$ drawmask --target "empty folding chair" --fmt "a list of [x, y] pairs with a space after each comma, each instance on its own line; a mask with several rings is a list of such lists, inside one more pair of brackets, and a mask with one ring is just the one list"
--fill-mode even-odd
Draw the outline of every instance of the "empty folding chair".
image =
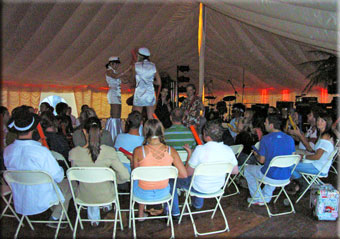
[[[289, 178], [285, 180], [281, 180], [280, 179], [281, 183], [273, 183], [266, 181], [266, 176], [270, 169], [274, 167], [279, 168], [286, 168], [290, 167], [292, 168], [291, 173], [295, 170], [295, 168], [300, 160], [300, 156], [298, 155], [288, 155], [284, 156], [277, 156], [272, 159], [263, 177], [261, 178], [256, 178], [257, 184], [257, 189], [255, 193], [254, 192], [254, 196], [256, 196], [258, 191], [261, 197], [259, 198], [254, 198], [253, 196], [248, 206], [249, 207], [250, 207], [253, 201], [261, 199], [263, 201], [265, 206], [266, 206], [269, 217], [283, 215], [291, 213], [295, 213], [295, 210], [293, 205], [286, 191], [285, 191], [284, 187], [290, 183], [290, 178]], [[288, 200], [291, 207], [291, 210], [287, 212], [279, 213], [275, 214], [271, 213], [271, 212], [262, 193], [261, 188], [262, 184], [267, 184], [276, 187], [280, 187], [281, 189], [278, 194], [272, 195], [271, 198], [275, 198], [274, 203], [276, 203], [282, 192], [283, 192]]]
[[[55, 235], [55, 238], [57, 238], [61, 223], [68, 223], [72, 231], [73, 228], [70, 220], [62, 202], [59, 193], [60, 192], [57, 188], [56, 184], [51, 176], [45, 172], [41, 171], [4, 171], [4, 177], [8, 185], [12, 188], [12, 184], [17, 184], [28, 185], [32, 186], [35, 185], [48, 184], [52, 184], [54, 190], [57, 196], [57, 200], [51, 204], [51, 206], [61, 204], [62, 208], [62, 213], [58, 221], [40, 220], [30, 220], [27, 215], [22, 215], [18, 226], [16, 231], [15, 238], [17, 238], [19, 232], [24, 219], [25, 218], [33, 231], [34, 229], [32, 223], [58, 223]], [[64, 213], [67, 220], [65, 221], [62, 220]], [[15, 194], [14, 197], [15, 199]]]
[[[114, 219], [100, 219], [95, 221], [114, 222], [113, 237], [114, 239], [116, 234], [117, 219], [120, 223], [121, 230], [123, 230], [123, 226], [121, 216], [120, 206], [117, 191], [116, 176], [115, 172], [111, 169], [106, 167], [72, 167], [67, 170], [67, 176], [77, 214], [76, 219], [75, 226], [73, 234], [73, 238], [75, 238], [78, 224], [79, 223], [82, 230], [83, 230], [83, 226], [82, 222], [89, 222], [93, 220], [89, 219], [82, 219], [80, 215], [81, 209], [86, 209], [87, 207], [102, 206], [113, 204], [115, 205], [115, 210], [116, 210]], [[90, 184], [95, 183], [112, 182], [114, 185], [115, 193], [111, 198], [104, 202], [93, 203], [85, 202], [75, 194], [74, 190], [72, 186], [72, 181], [76, 181], [80, 183], [85, 183]]]
[[[222, 207], [220, 203], [222, 197], [224, 193], [224, 190], [227, 184], [234, 165], [229, 163], [203, 163], [198, 166], [195, 170], [188, 190], [186, 196], [184, 204], [181, 213], [179, 223], [180, 225], [183, 215], [189, 215], [193, 225], [195, 236], [202, 235], [206, 235], [225, 232], [225, 231], [229, 231], [228, 223]], [[209, 232], [201, 233], [197, 231], [195, 222], [193, 218], [193, 214], [213, 212], [211, 218], [212, 220], [216, 212], [218, 208], [219, 208], [224, 219], [225, 225], [225, 229], [213, 231]], [[225, 183], [221, 189], [216, 192], [212, 193], [198, 193], [192, 191], [194, 181], [196, 176], [210, 176], [214, 177], [218, 176], [222, 176], [226, 176]], [[190, 210], [189, 201], [190, 196], [200, 197], [205, 199], [208, 198], [216, 198], [216, 205], [214, 209], [204, 210], [193, 212]], [[187, 208], [188, 213], [184, 213]]]
[[325, 167], [331, 163], [330, 161], [333, 161], [333, 157], [337, 157], [338, 152], [338, 148], [334, 148], [336, 149], [330, 154], [327, 161], [324, 165], [319, 172], [320, 173], [315, 174], [300, 172], [301, 175], [308, 184], [308, 187], [304, 190], [296, 201], [295, 203], [298, 203], [304, 195], [314, 183], [316, 185], [321, 185], [325, 184], [321, 181], [321, 178], [327, 178], [328, 176], [328, 174], [323, 176], [321, 173]]
[[[177, 181], [178, 171], [176, 167], [170, 166], [154, 166], [150, 167], [139, 167], [134, 169], [131, 174], [131, 186], [130, 207], [129, 224], [129, 228], [131, 228], [131, 221], [133, 225], [133, 235], [136, 239], [136, 229], [135, 222], [136, 218], [139, 219], [151, 219], [168, 218], [167, 224], [168, 226], [170, 221], [171, 231], [171, 238], [175, 237], [172, 218], [171, 213], [173, 199], [174, 191], [176, 187], [173, 187], [173, 191], [169, 193], [166, 197], [160, 200], [154, 201], [146, 201], [140, 198], [136, 197], [133, 193], [133, 186], [135, 180], [141, 180], [145, 181], [154, 182], [170, 179], [174, 179], [174, 184], [175, 186]], [[168, 215], [162, 216], [142, 217], [144, 218], [135, 217], [134, 212], [134, 206], [136, 202], [141, 204], [148, 205], [154, 205], [166, 203], [169, 211]]]
[[[234, 180], [234, 178], [235, 180], [237, 175], [233, 176], [235, 177], [231, 177], [229, 182], [228, 187], [232, 184], [233, 184], [236, 190], [236, 192], [229, 194], [224, 195], [223, 197], [229, 197], [240, 193], [240, 192], [237, 185], [236, 184]], [[236, 160], [242, 151], [244, 147], [242, 144], [237, 144], [239, 145], [234, 145], [230, 146], [234, 153], [236, 158]]]

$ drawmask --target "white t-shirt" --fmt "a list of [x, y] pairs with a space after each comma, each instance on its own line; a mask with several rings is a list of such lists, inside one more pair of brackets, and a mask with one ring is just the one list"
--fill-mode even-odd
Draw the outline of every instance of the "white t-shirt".
[[332, 163], [332, 160], [328, 160], [328, 159], [330, 155], [334, 150], [334, 146], [333, 145], [329, 140], [321, 139], [316, 143], [315, 150], [316, 152], [319, 148], [324, 150], [324, 151], [320, 159], [318, 160], [312, 160], [312, 162], [313, 166], [319, 170], [321, 170], [324, 165], [326, 164], [321, 173], [326, 174], [328, 174], [329, 169]]
[[[188, 163], [190, 167], [195, 168], [199, 165], [203, 163], [230, 163], [237, 166], [237, 161], [235, 156], [231, 148], [222, 142], [218, 142], [210, 141], [205, 144], [197, 146], [194, 151]], [[197, 176], [194, 180], [193, 185], [194, 189], [200, 192], [205, 193], [213, 193], [219, 190], [224, 184], [226, 177], [224, 176], [218, 176], [214, 177], [208, 176]]]

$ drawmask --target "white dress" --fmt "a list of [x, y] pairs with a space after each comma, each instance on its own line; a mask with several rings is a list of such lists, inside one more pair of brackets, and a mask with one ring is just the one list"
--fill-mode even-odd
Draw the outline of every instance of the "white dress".
[[109, 105], [110, 104], [121, 104], [121, 81], [120, 79], [116, 79], [111, 77], [107, 75], [106, 74], [106, 78], [107, 84], [108, 84], [110, 88], [107, 95]]
[[136, 62], [135, 64], [136, 80], [136, 87], [134, 95], [133, 104], [135, 106], [151, 106], [155, 105], [156, 101], [155, 93], [154, 88], [153, 81], [154, 83], [154, 77], [156, 73], [156, 69], [155, 64], [146, 60], [142, 61], [144, 62]]

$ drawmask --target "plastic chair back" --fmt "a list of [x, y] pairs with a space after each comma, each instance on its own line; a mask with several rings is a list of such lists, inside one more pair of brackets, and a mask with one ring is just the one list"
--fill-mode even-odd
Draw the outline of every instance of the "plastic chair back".
[[269, 165], [269, 167], [274, 167], [283, 168], [290, 167], [294, 165], [297, 165], [300, 160], [300, 156], [298, 155], [286, 155], [284, 156], [277, 156], [272, 159]]
[[4, 177], [6, 181], [9, 185], [12, 183], [16, 183], [26, 185], [37, 185], [41, 184], [50, 183], [54, 184], [53, 180], [48, 173], [41, 171], [13, 171], [9, 170], [4, 172]]
[[186, 150], [177, 150], [178, 153], [182, 162], [186, 162], [188, 154]]
[[195, 169], [194, 174], [196, 176], [200, 175], [205, 176], [218, 176], [228, 174], [230, 174], [235, 165], [234, 165], [230, 163], [202, 163]]
[[66, 160], [63, 155], [55, 151], [51, 150], [51, 152], [54, 157], [57, 161], [63, 161], [67, 168], [68, 170], [69, 166]]
[[154, 181], [159, 181], [168, 179], [173, 178], [177, 178], [178, 172], [177, 168], [173, 166], [153, 166], [149, 167], [139, 167], [134, 169], [131, 174], [131, 180], [135, 180]]
[[242, 144], [237, 144], [239, 145], [234, 145], [228, 146], [233, 150], [233, 154], [234, 153], [236, 157], [241, 153], [244, 147]]
[[111, 169], [106, 167], [73, 167], [67, 170], [67, 178], [71, 181], [77, 181], [85, 183], [99, 183], [109, 181], [116, 181], [116, 176], [115, 172]]

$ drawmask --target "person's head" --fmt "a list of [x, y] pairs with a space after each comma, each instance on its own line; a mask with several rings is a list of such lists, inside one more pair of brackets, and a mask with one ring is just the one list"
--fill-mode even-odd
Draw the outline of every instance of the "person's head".
[[219, 114], [222, 115], [227, 112], [226, 102], [224, 101], [221, 101], [217, 102], [216, 108]]
[[282, 122], [281, 116], [278, 114], [271, 114], [267, 116], [265, 122], [264, 121], [265, 128], [268, 133], [274, 132], [276, 130], [281, 130], [281, 126]]
[[144, 145], [151, 141], [152, 139], [156, 139], [158, 138], [161, 143], [165, 144], [164, 135], [164, 128], [161, 122], [157, 119], [150, 119], [146, 121], [143, 128], [144, 141], [143, 143]]
[[49, 111], [54, 112], [54, 107], [53, 106], [49, 106]]
[[18, 134], [19, 138], [23, 136], [27, 136], [30, 138], [32, 138], [33, 131], [35, 130], [40, 120], [39, 116], [29, 111], [28, 107], [22, 106], [24, 107], [18, 107], [13, 110], [12, 116], [9, 120], [7, 126], [10, 131]]
[[196, 88], [194, 84], [188, 84], [186, 87], [186, 93], [189, 98], [195, 95], [196, 91]]
[[107, 64], [106, 65], [107, 70], [110, 67], [114, 69], [117, 69], [119, 64], [120, 64], [120, 58], [117, 56], [111, 56], [109, 59]]
[[138, 61], [149, 60], [149, 58], [151, 54], [148, 48], [142, 47], [138, 49], [138, 59], [137, 59]]
[[169, 90], [168, 88], [164, 87], [163, 87], [160, 93], [162, 98], [166, 98], [168, 96]]
[[2, 117], [2, 121], [4, 125], [7, 125], [7, 123], [10, 117], [9, 112], [7, 108], [3, 106], [0, 106], [0, 116]]
[[252, 127], [251, 123], [249, 122], [247, 118], [243, 117], [244, 118], [240, 118], [237, 125], [237, 128], [239, 132], [244, 131], [251, 131]]
[[223, 130], [221, 123], [221, 121], [217, 119], [218, 120], [214, 120], [208, 121], [206, 122], [203, 128], [203, 136], [205, 142], [209, 141], [222, 142]]
[[92, 117], [97, 117], [96, 113], [93, 108], [88, 108], [83, 111], [81, 111], [79, 119], [81, 127], [82, 125], [82, 128], [87, 120], [88, 119]]
[[321, 112], [322, 111], [318, 108], [313, 107], [315, 108], [310, 109], [307, 115], [307, 123], [311, 125], [312, 126], [316, 126], [316, 122], [318, 117]]
[[320, 114], [317, 119], [317, 126], [318, 130], [321, 134], [327, 131], [331, 130], [332, 123], [332, 119], [330, 115], [326, 113], [320, 113]]
[[42, 113], [50, 109], [48, 108], [50, 107], [49, 103], [45, 102], [42, 102], [40, 105], [40, 113]]
[[72, 109], [69, 105], [66, 112], [66, 115], [71, 116], [72, 114]]
[[246, 109], [244, 113], [244, 118], [245, 118], [249, 121], [251, 122], [253, 118], [254, 112], [252, 109]]
[[241, 103], [235, 103], [232, 108], [232, 117], [234, 118], [238, 118], [242, 116], [245, 110], [245, 106]]
[[100, 120], [96, 117], [91, 117], [86, 120], [84, 127], [86, 133], [88, 145], [87, 147], [90, 153], [92, 161], [95, 162], [97, 159], [99, 155], [100, 151], [100, 147], [101, 141], [100, 142], [101, 134], [101, 124]]
[[67, 104], [63, 102], [59, 102], [56, 106], [56, 111], [57, 115], [66, 115], [67, 109], [68, 109], [68, 105]]
[[270, 114], [277, 114], [278, 112], [278, 110], [273, 106], [269, 106], [267, 112], [268, 116]]
[[86, 104], [85, 104], [81, 106], [81, 111], [84, 111], [90, 107]]
[[183, 116], [184, 118], [184, 113], [182, 109], [177, 107], [173, 109], [170, 114], [170, 118], [173, 124], [181, 124], [182, 122]]
[[143, 119], [142, 114], [138, 111], [132, 111], [128, 116], [126, 123], [127, 128], [128, 130], [133, 129], [139, 129], [139, 128], [141, 124]]
[[41, 120], [40, 122], [43, 129], [51, 128], [55, 130], [58, 128], [58, 123], [56, 118], [52, 112], [48, 110], [43, 112], [42, 112], [41, 116]]

